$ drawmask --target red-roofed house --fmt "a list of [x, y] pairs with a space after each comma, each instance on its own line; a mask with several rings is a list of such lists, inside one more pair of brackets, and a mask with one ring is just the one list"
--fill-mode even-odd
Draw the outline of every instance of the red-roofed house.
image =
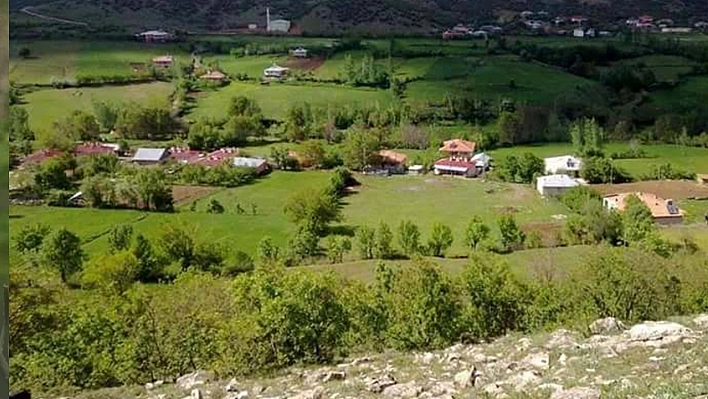
[[440, 151], [446, 154], [448, 157], [437, 161], [434, 165], [435, 174], [441, 174], [460, 175], [468, 177], [474, 177], [477, 173], [476, 162], [473, 158], [476, 147], [476, 143], [469, 141], [458, 139], [445, 141]]
[[167, 68], [171, 67], [173, 63], [174, 59], [173, 56], [169, 55], [167, 56], [161, 56], [153, 58], [152, 61], [153, 65], [158, 67]]
[[33, 153], [25, 157], [22, 162], [22, 167], [27, 167], [27, 166], [40, 164], [49, 159], [61, 156], [62, 152], [57, 150], [51, 149], [45, 149]]
[[174, 160], [179, 163], [188, 164], [193, 163], [199, 161], [202, 157], [202, 152], [197, 150], [192, 150], [188, 148], [174, 147], [170, 149], [170, 159]]
[[75, 156], [79, 157], [80, 156], [107, 155], [116, 155], [120, 148], [118, 144], [109, 144], [93, 142], [86, 142], [75, 147], [73, 151]]
[[223, 164], [227, 161], [232, 159], [238, 156], [239, 151], [235, 148], [223, 148], [218, 150], [214, 151], [199, 159], [193, 162], [192, 163], [209, 167], [218, 166]]

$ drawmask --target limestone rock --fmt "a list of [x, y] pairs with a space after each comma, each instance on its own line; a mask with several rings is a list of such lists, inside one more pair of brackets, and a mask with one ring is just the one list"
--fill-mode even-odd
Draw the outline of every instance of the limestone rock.
[[523, 364], [529, 367], [541, 370], [549, 370], [549, 354], [545, 352], [540, 352], [538, 353], [533, 353], [528, 355], [522, 360], [522, 364]]
[[237, 392], [239, 387], [239, 385], [238, 381], [234, 378], [229, 381], [229, 382], [224, 388], [225, 391], [228, 392]]
[[304, 391], [292, 397], [291, 399], [320, 399], [323, 397], [324, 391], [325, 391], [323, 387], [319, 386], [313, 389]]
[[540, 379], [537, 371], [533, 371], [527, 370], [512, 376], [503, 382], [505, 385], [509, 385], [513, 387], [515, 391], [520, 392], [524, 392], [529, 386], [537, 384]]
[[365, 381], [367, 390], [373, 393], [381, 393], [385, 389], [396, 384], [396, 380], [390, 375], [386, 375], [380, 378], [370, 378]]
[[478, 378], [480, 374], [476, 368], [473, 369], [461, 371], [454, 376], [454, 381], [456, 385], [464, 388], [467, 387], [471, 387], [475, 386], [476, 379]]
[[434, 362], [435, 358], [435, 356], [433, 353], [427, 352], [421, 358], [421, 362], [424, 364], [428, 365]]
[[708, 314], [702, 314], [693, 319], [693, 323], [700, 328], [704, 329], [708, 328]]
[[619, 333], [627, 329], [627, 326], [621, 321], [613, 317], [606, 317], [608, 318], [599, 319], [590, 324], [589, 329], [592, 334], [599, 335], [609, 335]]
[[201, 391], [197, 388], [196, 388], [192, 390], [190, 395], [190, 399], [202, 399], [202, 395]]
[[343, 371], [330, 371], [325, 374], [322, 380], [322, 382], [338, 381], [342, 381], [346, 379], [346, 373]]
[[161, 380], [157, 380], [159, 381], [156, 381], [145, 384], [145, 389], [149, 391], [159, 387], [163, 385], [165, 381]]
[[551, 334], [549, 340], [545, 343], [545, 348], [550, 349], [570, 348], [578, 346], [575, 334], [567, 330], [563, 329], [559, 329]]
[[181, 388], [185, 390], [189, 390], [196, 386], [205, 384], [209, 382], [213, 379], [213, 374], [209, 372], [201, 370], [199, 370], [192, 373], [184, 375], [180, 377], [176, 381], [176, 385]]
[[392, 385], [382, 390], [382, 394], [387, 397], [396, 398], [415, 398], [422, 393], [422, 388], [415, 383], [415, 380], [404, 384], [400, 384]]
[[558, 391], [551, 395], [551, 399], [600, 399], [601, 394], [599, 389], [592, 387], [575, 387], [570, 389]]
[[692, 331], [686, 327], [680, 324], [672, 322], [664, 321], [652, 322], [654, 321], [648, 321], [643, 323], [635, 325], [632, 328], [625, 332], [625, 336], [632, 341], [654, 341], [663, 340], [675, 342], [685, 337], [688, 337], [692, 335]]

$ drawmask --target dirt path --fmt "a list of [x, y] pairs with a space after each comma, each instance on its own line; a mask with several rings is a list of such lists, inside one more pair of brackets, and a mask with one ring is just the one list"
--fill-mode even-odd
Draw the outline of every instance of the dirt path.
[[28, 15], [32, 16], [46, 20], [63, 23], [82, 26], [88, 26], [88, 23], [75, 21], [59, 18], [44, 15], [31, 10], [31, 7], [23, 7], [20, 11]]

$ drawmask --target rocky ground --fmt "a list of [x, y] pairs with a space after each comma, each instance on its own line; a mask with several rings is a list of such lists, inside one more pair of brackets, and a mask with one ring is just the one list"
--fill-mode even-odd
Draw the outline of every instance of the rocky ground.
[[537, 398], [570, 399], [625, 398], [683, 398], [708, 399], [708, 314], [697, 317], [673, 321], [647, 322], [629, 327], [614, 319], [601, 319], [589, 326], [590, 334], [583, 335], [565, 330], [530, 337], [508, 336], [488, 344], [472, 345], [458, 345], [436, 352], [409, 354], [388, 353], [350, 359], [344, 363], [316, 369], [293, 368], [271, 379], [233, 379], [229, 381], [215, 380], [209, 372], [199, 371], [182, 377], [172, 383], [159, 381], [145, 386], [83, 393], [77, 398], [212, 399], [291, 399], [426, 398], [430, 399], [475, 398]]

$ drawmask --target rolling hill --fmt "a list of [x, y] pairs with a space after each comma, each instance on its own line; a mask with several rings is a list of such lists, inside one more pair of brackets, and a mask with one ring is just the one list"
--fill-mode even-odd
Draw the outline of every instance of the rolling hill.
[[375, 33], [402, 32], [421, 33], [460, 22], [489, 22], [524, 10], [547, 11], [552, 15], [582, 14], [601, 20], [615, 20], [620, 17], [648, 13], [657, 17], [669, 17], [680, 20], [708, 18], [708, 2], [701, 0], [458, 0], [201, 0], [11, 0], [11, 8], [16, 11], [29, 6], [34, 11], [57, 17], [86, 22], [94, 26], [108, 25], [128, 27], [133, 29], [154, 27], [175, 28], [210, 31], [231, 29], [251, 23], [264, 24], [266, 4], [270, 6], [275, 16], [292, 20], [308, 33], [330, 33], [357, 30], [363, 33]]

